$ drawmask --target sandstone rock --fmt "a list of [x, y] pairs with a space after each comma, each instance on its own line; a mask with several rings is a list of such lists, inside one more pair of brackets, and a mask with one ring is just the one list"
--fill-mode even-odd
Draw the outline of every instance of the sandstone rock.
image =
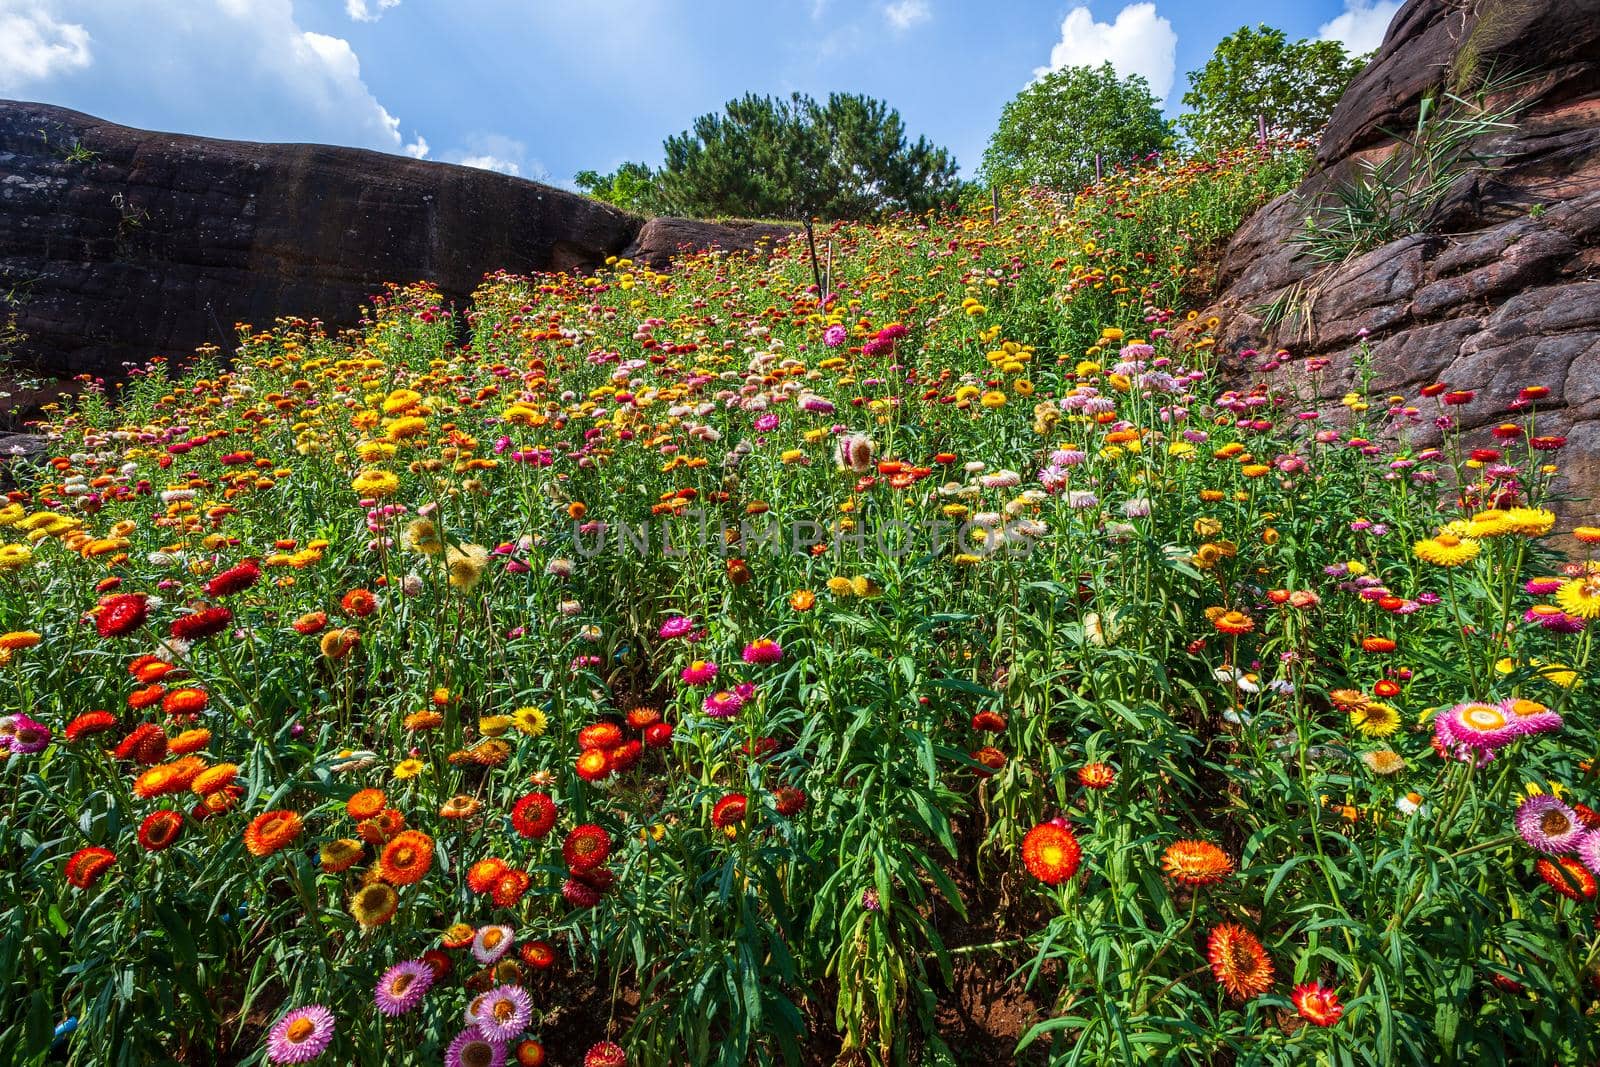
[[672, 257], [686, 251], [710, 249], [751, 252], [768, 249], [795, 233], [798, 228], [790, 224], [754, 222], [717, 222], [671, 217], [657, 217], [646, 222], [622, 255], [658, 269], [666, 267]]
[[[1295, 191], [1262, 208], [1234, 236], [1220, 258], [1215, 303], [1199, 318], [1218, 317], [1219, 351], [1289, 349], [1295, 356], [1327, 355], [1333, 362], [1319, 378], [1321, 400], [1332, 402], [1357, 383], [1361, 343], [1365, 341], [1377, 391], [1410, 394], [1433, 380], [1479, 393], [1474, 404], [1450, 410], [1470, 430], [1504, 420], [1506, 404], [1526, 385], [1543, 384], [1554, 391], [1539, 418], [1539, 432], [1568, 435], [1569, 447], [1559, 456], [1569, 492], [1586, 499], [1600, 493], [1600, 194], [1600, 0], [1408, 0], [1393, 21], [1382, 48], [1341, 99], [1317, 152], [1318, 169]], [[1423, 94], [1452, 87], [1488, 68], [1520, 74], [1526, 107], [1514, 130], [1483, 137], [1473, 151], [1495, 162], [1490, 172], [1458, 180], [1428, 232], [1406, 237], [1345, 263], [1322, 266], [1305, 257], [1296, 241], [1311, 207], [1328, 188], [1357, 174], [1358, 162], [1396, 149], [1390, 132], [1412, 129]], [[1438, 431], [1424, 418], [1411, 431], [1419, 445], [1437, 440]], [[1262, 309], [1275, 304], [1300, 312], [1269, 321]], [[1580, 500], [1573, 516], [1594, 517], [1595, 506]]]
[[585, 270], [625, 251], [658, 268], [681, 246], [749, 248], [775, 228], [660, 219], [650, 224], [588, 198], [503, 174], [355, 149], [310, 145], [255, 144], [141, 131], [48, 105], [0, 101], [0, 303], [11, 303], [27, 340], [20, 358], [45, 373], [117, 375], [124, 364], [160, 355], [182, 358], [206, 342], [231, 350], [238, 321], [264, 327], [285, 314], [341, 326], [356, 325], [362, 304], [386, 282], [432, 281], [451, 301], [464, 302], [488, 271]]

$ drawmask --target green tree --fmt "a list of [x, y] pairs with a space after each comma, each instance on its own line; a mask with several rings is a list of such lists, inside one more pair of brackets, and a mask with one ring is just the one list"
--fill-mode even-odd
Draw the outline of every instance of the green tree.
[[601, 174], [593, 170], [582, 170], [574, 176], [574, 183], [585, 194], [635, 214], [645, 215], [657, 213], [662, 205], [657, 173], [647, 164], [629, 161], [621, 164], [611, 173]]
[[1145, 79], [1137, 74], [1121, 79], [1109, 63], [1096, 67], [1068, 67], [1055, 70], [1028, 86], [1006, 105], [984, 155], [982, 174], [990, 184], [1031, 183], [1063, 190], [1077, 190], [1094, 179], [1097, 154], [1106, 166], [1129, 162], [1172, 145], [1173, 133]]
[[824, 104], [796, 92], [788, 101], [750, 94], [728, 103], [723, 113], [701, 115], [689, 130], [665, 140], [666, 161], [657, 182], [667, 208], [677, 213], [700, 216], [870, 218], [900, 210], [922, 212], [952, 200], [959, 190], [954, 157], [922, 138], [909, 143], [900, 115], [881, 101], [854, 94], [831, 94]]
[[1340, 42], [1301, 40], [1290, 43], [1282, 31], [1260, 24], [1255, 30], [1246, 25], [1222, 40], [1204, 67], [1188, 74], [1189, 89], [1181, 99], [1188, 111], [1178, 119], [1187, 137], [1200, 149], [1221, 150], [1249, 143], [1258, 137], [1258, 115], [1269, 135], [1308, 138], [1325, 126], [1336, 102], [1364, 62], [1347, 54]]

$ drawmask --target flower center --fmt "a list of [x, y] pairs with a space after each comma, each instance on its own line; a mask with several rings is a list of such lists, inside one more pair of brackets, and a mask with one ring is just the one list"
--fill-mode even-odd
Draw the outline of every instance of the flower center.
[[413, 983], [416, 977], [410, 973], [402, 972], [391, 981], [390, 990], [391, 994], [395, 996], [403, 996]]
[[1540, 821], [1540, 829], [1546, 836], [1557, 837], [1566, 834], [1571, 828], [1571, 823], [1560, 810], [1549, 810], [1542, 814]]
[[1504, 716], [1495, 708], [1480, 705], [1467, 710], [1462, 717], [1465, 724], [1474, 729], [1487, 731], [1497, 729], [1505, 725]]
[[295, 1020], [286, 1031], [286, 1036], [289, 1041], [296, 1044], [302, 1043], [310, 1037], [315, 1029], [314, 1023], [308, 1019], [303, 1017]]

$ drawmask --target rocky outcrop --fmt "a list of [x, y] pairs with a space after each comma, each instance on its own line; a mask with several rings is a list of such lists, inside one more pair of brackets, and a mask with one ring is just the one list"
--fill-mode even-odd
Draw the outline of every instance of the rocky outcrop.
[[[1375, 390], [1414, 394], [1419, 386], [1436, 381], [1479, 393], [1474, 404], [1452, 410], [1469, 428], [1502, 421], [1506, 406], [1525, 385], [1545, 385], [1554, 391], [1539, 432], [1566, 435], [1570, 445], [1559, 458], [1571, 489], [1583, 496], [1600, 495], [1600, 0], [1408, 0], [1394, 18], [1382, 47], [1342, 97], [1318, 149], [1317, 168], [1298, 190], [1262, 208], [1230, 241], [1219, 264], [1214, 305], [1222, 351], [1289, 349], [1295, 356], [1328, 356], [1333, 362], [1319, 381], [1323, 400], [1334, 400], [1356, 384], [1360, 340], [1370, 346]], [[1501, 96], [1524, 102], [1515, 129], [1482, 137], [1472, 148], [1489, 166], [1456, 182], [1426, 229], [1341, 263], [1320, 266], [1297, 241], [1307, 217], [1335, 184], [1357, 180], [1361, 160], [1376, 160], [1397, 149], [1392, 131], [1413, 129], [1424, 94], [1467, 87], [1487, 71], [1499, 72], [1516, 83]], [[1414, 433], [1421, 443], [1437, 432], [1425, 421]]]
[[658, 217], [645, 222], [633, 241], [623, 254], [628, 258], [659, 268], [665, 266], [673, 256], [692, 250], [721, 249], [733, 251], [751, 251], [769, 248], [796, 232], [796, 227], [789, 224], [738, 221], [728, 222], [714, 222], [672, 217]]
[[124, 364], [162, 355], [181, 358], [207, 342], [231, 350], [238, 321], [264, 327], [284, 314], [352, 326], [369, 296], [387, 282], [430, 281], [455, 300], [464, 301], [488, 271], [584, 270], [623, 253], [659, 269], [680, 246], [750, 249], [766, 234], [745, 226], [673, 220], [642, 220], [573, 193], [487, 171], [361, 150], [315, 145], [255, 144], [135, 130], [48, 105], [0, 101], [0, 312], [14, 313], [27, 340], [19, 356], [43, 373], [116, 375]]

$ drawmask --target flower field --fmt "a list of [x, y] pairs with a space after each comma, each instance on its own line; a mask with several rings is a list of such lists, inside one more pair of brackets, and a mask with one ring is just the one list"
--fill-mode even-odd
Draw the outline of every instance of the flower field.
[[[588, 276], [489, 277], [465, 310], [426, 287], [390, 288], [349, 333], [295, 320], [244, 333], [232, 367], [149, 365], [50, 413], [51, 461], [22, 470], [0, 514], [0, 749], [0, 1062], [102, 1064], [743, 1064], [1591, 1062], [1598, 1056], [1600, 785], [1591, 637], [1600, 615], [1600, 532], [1555, 496], [1563, 441], [1540, 428], [1541, 382], [1528, 382], [1491, 432], [1459, 433], [1475, 382], [1441, 382], [1412, 397], [1353, 392], [1331, 408], [1310, 400], [1329, 366], [1285, 353], [1213, 357], [1206, 323], [1187, 315], [1211, 250], [1257, 205], [1295, 182], [1305, 157], [1288, 149], [1116, 176], [1070, 202], [1023, 196], [1006, 210], [841, 228], [749, 258], [690, 255], [664, 275], [619, 260]], [[1015, 1025], [973, 1037], [973, 999], [1004, 1001]]]

